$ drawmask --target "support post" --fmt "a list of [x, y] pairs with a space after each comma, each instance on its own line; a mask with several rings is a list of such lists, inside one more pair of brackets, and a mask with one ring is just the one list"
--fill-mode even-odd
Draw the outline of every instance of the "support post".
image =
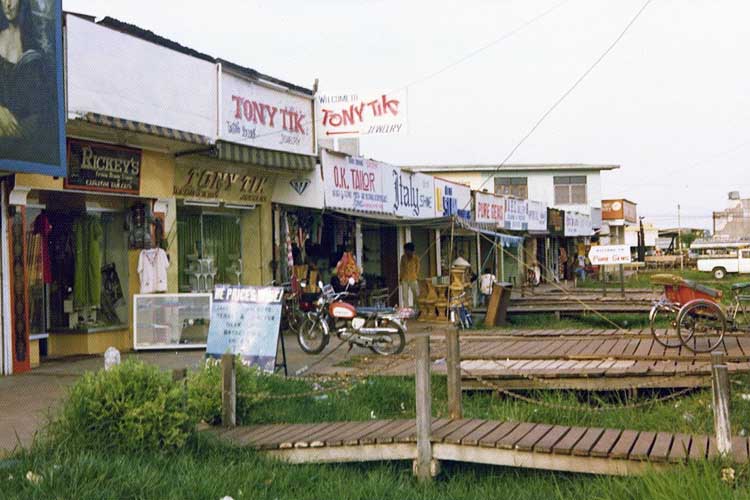
[[724, 361], [723, 353], [719, 351], [713, 351], [711, 355], [712, 385], [712, 399], [714, 419], [714, 426], [718, 453], [723, 456], [731, 455], [732, 451], [731, 430], [729, 411], [730, 392], [728, 372], [727, 366]]
[[232, 354], [225, 354], [221, 356], [222, 376], [222, 425], [226, 427], [232, 427], [236, 426], [236, 383], [235, 356]]
[[603, 297], [607, 296], [606, 274], [606, 270], [604, 265], [600, 265], [599, 269], [601, 282], [602, 282], [602, 289]]
[[447, 330], [446, 334], [447, 356], [447, 383], [449, 414], [451, 419], [462, 419], [462, 400], [460, 354], [460, 343], [459, 328], [456, 326]]
[[624, 275], [624, 265], [620, 263], [619, 268], [620, 289], [621, 295], [624, 299], [625, 298], [625, 294]]
[[413, 466], [414, 473], [420, 481], [430, 480], [433, 475], [431, 436], [431, 390], [430, 367], [430, 335], [426, 333], [415, 338], [416, 346], [416, 422], [417, 446], [417, 457]]

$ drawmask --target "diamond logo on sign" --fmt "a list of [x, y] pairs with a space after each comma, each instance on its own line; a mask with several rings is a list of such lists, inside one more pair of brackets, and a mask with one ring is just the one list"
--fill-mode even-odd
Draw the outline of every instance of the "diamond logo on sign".
[[310, 179], [299, 179], [292, 179], [289, 183], [292, 188], [301, 196], [310, 184]]

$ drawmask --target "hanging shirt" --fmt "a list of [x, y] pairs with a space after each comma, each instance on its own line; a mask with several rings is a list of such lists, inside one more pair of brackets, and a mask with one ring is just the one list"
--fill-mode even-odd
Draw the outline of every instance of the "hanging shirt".
[[169, 261], [166, 252], [159, 247], [154, 249], [142, 250], [140, 254], [137, 269], [140, 280], [140, 294], [146, 294], [167, 291], [167, 270], [169, 266]]
[[51, 266], [51, 262], [49, 248], [49, 236], [52, 230], [52, 227], [46, 214], [42, 213], [36, 217], [34, 224], [34, 233], [40, 235], [41, 239], [41, 254], [42, 264], [43, 280], [45, 284], [50, 284], [53, 282]]

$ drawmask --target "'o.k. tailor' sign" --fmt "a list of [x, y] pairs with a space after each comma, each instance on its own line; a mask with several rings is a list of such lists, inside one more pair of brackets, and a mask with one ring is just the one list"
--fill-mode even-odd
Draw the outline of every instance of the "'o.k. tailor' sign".
[[366, 159], [332, 154], [327, 151], [322, 150], [322, 165], [326, 207], [349, 210], [353, 210], [377, 213], [393, 213], [391, 188], [386, 186], [385, 175], [389, 173], [392, 167], [386, 164]]
[[468, 186], [448, 181], [438, 178], [434, 178], [435, 192], [435, 211], [436, 215], [445, 217], [454, 215], [467, 220], [471, 218], [471, 191]]
[[505, 210], [505, 198], [496, 196], [490, 193], [475, 192], [475, 221], [481, 223], [489, 223], [499, 227], [503, 225]]
[[313, 99], [308, 98], [269, 88], [224, 72], [221, 82], [220, 140], [256, 147], [301, 154], [314, 155], [314, 140], [312, 128]]
[[422, 173], [412, 173], [395, 167], [391, 167], [390, 181], [393, 192], [393, 211], [395, 215], [412, 218], [430, 218], [435, 216], [435, 194], [433, 177]]

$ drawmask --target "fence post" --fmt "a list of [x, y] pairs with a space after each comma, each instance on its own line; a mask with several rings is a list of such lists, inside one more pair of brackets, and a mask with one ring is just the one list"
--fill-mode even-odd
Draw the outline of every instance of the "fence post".
[[436, 471], [432, 462], [431, 427], [432, 414], [431, 409], [430, 349], [430, 335], [426, 333], [416, 337], [416, 415], [417, 451], [417, 455], [414, 465], [414, 473], [418, 479], [423, 481], [430, 480]]
[[723, 353], [719, 351], [713, 351], [711, 355], [712, 386], [714, 423], [717, 447], [719, 454], [723, 456], [731, 455], [732, 451], [731, 430], [729, 411], [730, 392], [728, 372], [727, 366], [724, 362]]
[[222, 376], [222, 425], [226, 427], [232, 427], [236, 426], [236, 383], [235, 360], [235, 356], [231, 354], [225, 354], [221, 356]]
[[450, 419], [458, 419], [462, 418], [462, 400], [460, 354], [460, 339], [458, 326], [447, 329], [446, 336], [447, 358], [446, 362], [447, 368], [447, 384], [449, 413]]

